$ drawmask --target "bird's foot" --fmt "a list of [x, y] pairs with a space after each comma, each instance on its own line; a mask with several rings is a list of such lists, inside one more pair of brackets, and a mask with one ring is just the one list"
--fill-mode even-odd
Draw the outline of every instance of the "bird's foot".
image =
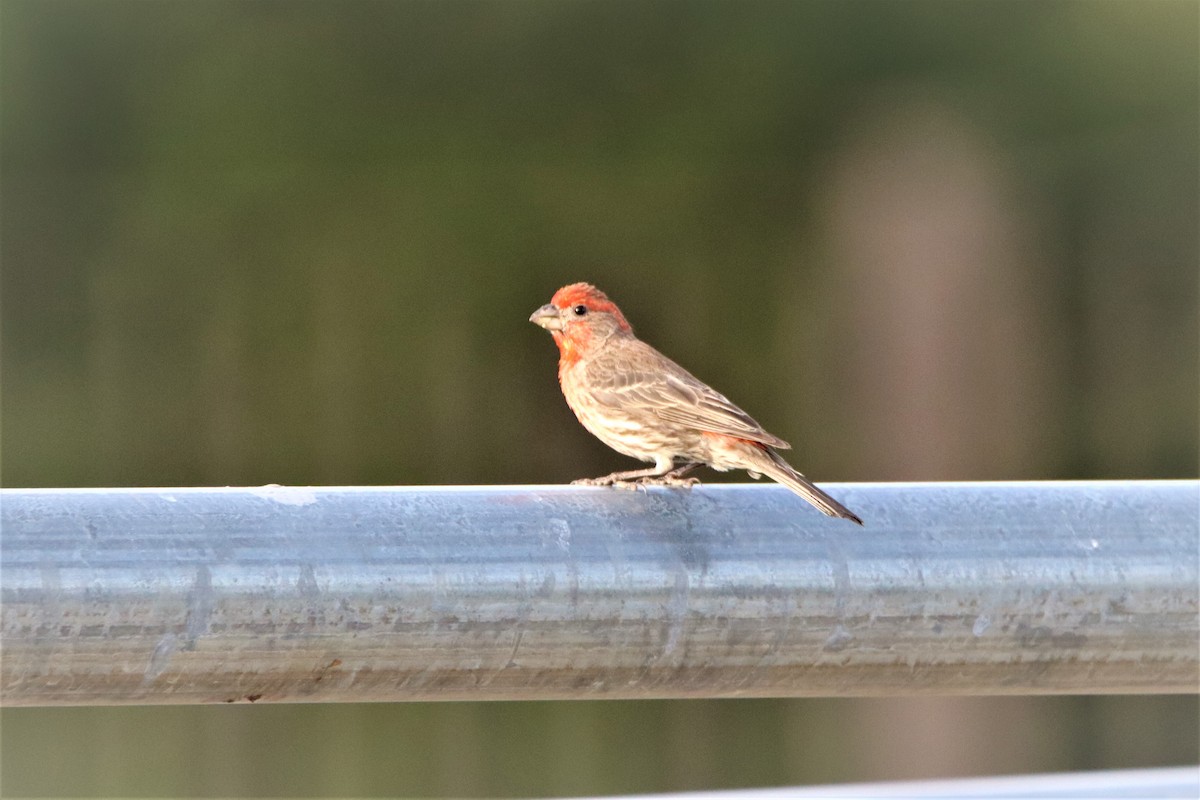
[[639, 485], [644, 486], [658, 486], [689, 489], [700, 484], [699, 479], [693, 477], [687, 478], [667, 475], [662, 477], [652, 478], [645, 478], [638, 481]]
[[604, 486], [626, 490], [636, 490], [643, 487], [642, 480], [635, 480], [623, 479], [610, 475], [594, 478], [589, 478], [579, 479], [572, 481], [572, 485], [586, 486]]
[[570, 485], [587, 486], [611, 486], [614, 482], [611, 476], [605, 476], [596, 478], [584, 478], [573, 480]]
[[611, 475], [601, 477], [572, 480], [572, 485], [591, 486], [610, 486], [617, 489], [628, 490], [644, 490], [650, 486], [658, 486], [689, 489], [700, 483], [699, 479], [679, 477], [668, 475], [653, 477], [644, 477], [632, 479], [625, 479]]

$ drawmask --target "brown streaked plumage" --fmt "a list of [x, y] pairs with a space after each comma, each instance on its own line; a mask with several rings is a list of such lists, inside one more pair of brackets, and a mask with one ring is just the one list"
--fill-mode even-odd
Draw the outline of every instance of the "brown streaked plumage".
[[614, 450], [655, 465], [646, 469], [617, 472], [600, 478], [578, 480], [574, 483], [628, 488], [647, 484], [689, 486], [697, 481], [684, 476], [702, 463], [720, 471], [745, 468], [755, 479], [763, 473], [790, 489], [824, 513], [863, 524], [859, 517], [798, 473], [775, 451], [791, 445], [767, 431], [739, 407], [649, 345], [636, 338], [621, 311], [603, 292], [583, 282], [561, 288], [548, 304], [535, 311], [529, 320], [550, 331], [560, 351], [559, 380], [567, 402], [585, 428]]

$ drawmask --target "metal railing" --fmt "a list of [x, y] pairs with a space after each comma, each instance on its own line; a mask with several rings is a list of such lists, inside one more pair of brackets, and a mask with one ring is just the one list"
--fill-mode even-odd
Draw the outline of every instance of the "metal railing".
[[[952, 798], [956, 800], [1085, 800], [1094, 798], [1140, 800], [1151, 798], [1155, 800], [1194, 800], [1200, 796], [1200, 766], [996, 776], [986, 777], [785, 787], [780, 788], [702, 791], [647, 795], [623, 795], [620, 800], [802, 800], [846, 798], [879, 800], [883, 798], [913, 799]], [[597, 797], [575, 800], [609, 800]]]
[[827, 489], [864, 516], [866, 528], [826, 518], [777, 485], [723, 485], [638, 492], [566, 487], [300, 488], [3, 490], [0, 494], [0, 701], [23, 706], [280, 701], [328, 701], [1036, 693], [1195, 692], [1200, 684], [1197, 559], [1200, 485], [1196, 480], [1117, 482], [827, 485]]

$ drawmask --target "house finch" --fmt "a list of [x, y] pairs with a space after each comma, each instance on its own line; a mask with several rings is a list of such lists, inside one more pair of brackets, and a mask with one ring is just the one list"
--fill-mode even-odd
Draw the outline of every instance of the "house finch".
[[586, 429], [616, 451], [655, 465], [645, 469], [616, 472], [604, 477], [578, 480], [573, 483], [631, 488], [642, 485], [692, 486], [697, 480], [683, 477], [702, 463], [717, 470], [746, 469], [756, 480], [762, 473], [792, 490], [825, 514], [863, 523], [860, 518], [794, 470], [775, 450], [791, 448], [788, 443], [765, 431], [756, 421], [730, 401], [637, 337], [621, 312], [600, 290], [583, 282], [560, 288], [550, 302], [531, 314], [530, 321], [551, 332], [560, 352], [559, 381], [568, 404]]

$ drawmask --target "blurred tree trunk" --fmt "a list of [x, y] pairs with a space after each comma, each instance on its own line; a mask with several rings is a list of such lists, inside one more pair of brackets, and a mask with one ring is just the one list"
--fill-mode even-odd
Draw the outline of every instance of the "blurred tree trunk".
[[[1054, 474], [1064, 428], [1057, 402], [1061, 334], [1048, 316], [1048, 288], [1040, 285], [1034, 234], [1021, 193], [1006, 166], [978, 133], [931, 102], [919, 100], [871, 107], [852, 129], [862, 131], [834, 157], [828, 177], [825, 214], [828, 266], [840, 284], [831, 301], [830, 336], [820, 343], [828, 370], [844, 372], [845, 390], [824, 401], [820, 418], [834, 422], [817, 435], [848, 438], [861, 470], [853, 479], [899, 481], [1043, 478]], [[1006, 737], [1007, 751], [986, 733], [999, 717], [1021, 730], [1046, 730], [1035, 700], [991, 699], [987, 716], [979, 714], [979, 702], [966, 698], [894, 698], [865, 701], [857, 707], [864, 742], [856, 749], [865, 774], [891, 778], [999, 772], [1025, 765], [1015, 737]]]

